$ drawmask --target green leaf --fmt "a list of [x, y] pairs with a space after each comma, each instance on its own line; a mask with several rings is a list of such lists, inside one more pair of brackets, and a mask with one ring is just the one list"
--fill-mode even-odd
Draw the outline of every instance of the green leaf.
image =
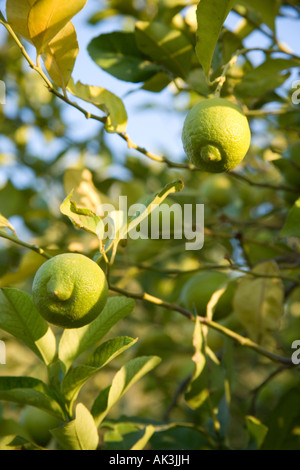
[[27, 207], [24, 207], [24, 200], [29, 200], [35, 194], [32, 188], [24, 189], [16, 189], [9, 179], [6, 185], [0, 189], [0, 212], [4, 217], [9, 218], [14, 215], [18, 215], [22, 212], [23, 216], [27, 211]]
[[25, 39], [30, 40], [30, 34], [28, 28], [28, 17], [30, 10], [32, 6], [36, 0], [7, 0], [6, 5], [6, 13], [8, 22], [15, 32], [19, 34], [25, 38]]
[[247, 97], [256, 97], [264, 95], [269, 91], [277, 88], [285, 82], [289, 76], [288, 72], [284, 74], [281, 73], [289, 68], [299, 67], [300, 62], [292, 59], [274, 58], [267, 58], [263, 63], [245, 75], [240, 83], [234, 89], [236, 94], [244, 98]]
[[203, 329], [198, 316], [196, 318], [194, 331], [193, 338], [193, 344], [195, 351], [193, 358], [192, 358], [195, 364], [195, 369], [194, 374], [192, 380], [194, 380], [199, 377], [204, 367], [206, 362], [205, 349], [205, 345], [203, 335]]
[[166, 86], [168, 86], [171, 81], [171, 78], [165, 73], [158, 73], [151, 78], [147, 80], [141, 88], [142, 90], [146, 90], [151, 92], [158, 93], [162, 91]]
[[[182, 180], [177, 180], [168, 184], [158, 193], [154, 197], [150, 197], [143, 203], [137, 205], [137, 209], [134, 215], [129, 218], [129, 220], [124, 223], [123, 222], [122, 212], [116, 210], [115, 217], [115, 221], [111, 220], [114, 224], [113, 237], [106, 242], [105, 251], [108, 252], [112, 247], [113, 251], [112, 259], [115, 256], [119, 242], [126, 238], [128, 233], [134, 230], [165, 200], [168, 195], [181, 191], [184, 186]], [[148, 228], [148, 223], [146, 220], [147, 226]], [[127, 214], [125, 214], [126, 218]]]
[[76, 408], [76, 418], [63, 426], [50, 431], [54, 436], [60, 445], [64, 450], [96, 450], [98, 446], [99, 440], [98, 432], [93, 417], [85, 406], [81, 403], [79, 403]]
[[138, 49], [134, 33], [130, 32], [119, 31], [100, 35], [91, 41], [88, 47], [88, 52], [97, 65], [110, 74], [119, 79], [125, 81], [137, 83], [146, 81], [162, 69], [152, 61]]
[[[113, 423], [106, 421], [104, 427], [109, 429], [104, 433], [105, 450], [132, 450], [133, 446], [138, 445], [143, 445], [143, 440], [147, 441], [147, 433], [146, 429], [149, 426], [146, 426], [142, 423], [128, 422], [127, 421], [123, 422], [118, 420], [118, 423], [113, 422]], [[150, 433], [152, 432], [148, 431]]]
[[24, 405], [29, 405], [34, 406], [48, 412], [58, 418], [64, 420], [65, 418], [63, 410], [57, 401], [52, 391], [45, 383], [38, 379], [30, 377], [18, 377], [11, 376], [7, 377], [0, 377], [0, 400], [10, 401]]
[[239, 0], [238, 4], [245, 5], [249, 9], [259, 16], [261, 22], [265, 24], [275, 33], [275, 26], [276, 26], [275, 22], [276, 18], [279, 13], [279, 10], [281, 6], [281, 0], [263, 0], [265, 1], [257, 0]]
[[143, 450], [148, 443], [152, 436], [155, 432], [155, 428], [153, 425], [149, 425], [145, 427], [143, 436], [132, 446], [130, 450], [135, 451], [139, 450]]
[[237, 35], [232, 32], [228, 30], [225, 30], [222, 34], [220, 41], [221, 42], [220, 46], [222, 50], [222, 59], [224, 64], [228, 63], [232, 57], [236, 52], [238, 50], [243, 48], [243, 44], [241, 40]]
[[112, 360], [138, 341], [128, 337], [121, 337], [108, 340], [99, 346], [88, 359], [84, 365], [80, 365], [70, 369], [68, 373], [65, 377], [62, 383], [62, 390], [65, 397], [71, 404], [76, 398], [81, 388], [87, 381], [91, 377], [95, 374]]
[[47, 45], [44, 49], [42, 56], [45, 66], [50, 77], [58, 87], [65, 89], [70, 80], [79, 50], [76, 31], [74, 26], [70, 21]]
[[[257, 277], [249, 275], [242, 278], [239, 283], [233, 301], [234, 311], [239, 321], [246, 329], [250, 337], [256, 341], [261, 342], [265, 336], [278, 330], [280, 325], [280, 321], [284, 312], [284, 289], [282, 281], [276, 278], [281, 272], [274, 260], [260, 263], [251, 271], [259, 276]], [[265, 275], [270, 277], [258, 277]]]
[[40, 449], [38, 446], [33, 443], [29, 442], [29, 440], [21, 436], [17, 435], [8, 435], [0, 439], [0, 451], [15, 450], [31, 450]]
[[123, 416], [117, 420], [105, 420], [104, 426], [107, 430], [104, 435], [105, 450], [131, 450], [136, 444], [140, 444], [152, 430], [152, 426], [155, 430], [151, 437], [151, 450], [179, 450], [191, 450], [210, 449], [213, 439], [209, 438], [205, 430], [198, 425], [196, 427], [191, 423], [172, 422], [168, 423], [145, 418], [135, 418]]
[[68, 330], [65, 330], [61, 338], [59, 345], [59, 358], [65, 366], [66, 370], [68, 370], [73, 361], [82, 353], [99, 342], [116, 323], [131, 313], [135, 305], [134, 300], [121, 296], [118, 296], [109, 298], [101, 314], [91, 323], [81, 328]]
[[266, 436], [268, 432], [268, 428], [257, 419], [256, 417], [249, 415], [245, 417], [249, 441], [247, 449], [257, 450], [260, 449]]
[[192, 45], [184, 34], [180, 31], [169, 27], [162, 23], [156, 22], [148, 22], [138, 21], [135, 26], [136, 41], [139, 49], [145, 54], [150, 57], [156, 62], [162, 65], [176, 76], [186, 77], [191, 65], [191, 61], [193, 50]]
[[205, 412], [209, 417], [211, 414], [211, 410], [214, 410], [216, 420], [217, 418], [217, 410], [224, 395], [225, 389], [224, 380], [225, 382], [225, 376], [222, 367], [209, 357], [207, 357], [205, 366], [201, 374], [192, 381], [185, 395], [185, 399], [188, 406], [192, 409], [197, 410], [201, 408], [202, 412]]
[[92, 210], [78, 207], [76, 203], [72, 200], [73, 196], [73, 190], [66, 198], [63, 202], [60, 207], [60, 211], [70, 219], [76, 228], [85, 230], [93, 234], [97, 234], [97, 228], [99, 228], [99, 223], [102, 226], [101, 218], [96, 215]]
[[208, 409], [213, 405], [214, 409], [219, 403], [224, 394], [224, 373], [218, 361], [214, 356], [208, 357], [204, 331], [198, 317], [196, 317], [195, 328], [194, 327], [193, 342], [195, 352], [192, 358], [195, 364], [194, 372], [186, 392], [185, 395], [185, 399], [189, 407], [193, 409], [199, 409], [209, 402]]
[[72, 2], [62, 2], [59, 0], [36, 0], [29, 11], [28, 20], [28, 28], [31, 39], [37, 50], [38, 55], [42, 53], [52, 40], [66, 25], [85, 5], [87, 0], [72, 0]]
[[22, 341], [41, 359], [48, 365], [53, 361], [56, 353], [56, 343], [55, 336], [45, 320], [41, 316], [35, 307], [31, 296], [23, 291], [11, 288], [4, 288], [0, 290], [0, 308], [1, 312], [0, 319], [0, 328], [6, 331]]
[[106, 130], [111, 133], [118, 132], [125, 132], [127, 125], [127, 114], [123, 103], [121, 99], [106, 89], [101, 87], [86, 85], [80, 82], [74, 83], [72, 79], [71, 79], [68, 85], [68, 91], [79, 98], [94, 105], [106, 114], [107, 118], [105, 126]]
[[300, 198], [298, 198], [290, 210], [289, 210], [286, 221], [280, 233], [281, 238], [282, 237], [300, 237]]
[[106, 203], [111, 203], [108, 197], [104, 194], [99, 192], [93, 182], [93, 177], [91, 172], [86, 168], [83, 169], [79, 168], [68, 168], [64, 174], [64, 190], [67, 195], [73, 191], [72, 200], [76, 203], [78, 207], [88, 208], [96, 214], [98, 209], [101, 204]]
[[197, 36], [196, 53], [205, 73], [205, 74], [208, 79], [213, 55], [223, 24], [232, 7], [236, 0], [201, 0], [198, 5], [197, 10]]
[[24, 254], [21, 260], [20, 264], [16, 270], [12, 272], [8, 272], [0, 278], [0, 288], [5, 287], [11, 286], [11, 285], [19, 283], [25, 280], [36, 273], [37, 269], [47, 260], [44, 257], [33, 251], [29, 251]]
[[92, 407], [92, 414], [98, 427], [110, 410], [121, 397], [127, 392], [130, 387], [160, 363], [161, 359], [156, 356], [144, 356], [133, 359], [127, 363], [118, 371], [113, 380], [111, 386], [100, 392]]
[[300, 414], [299, 405], [299, 396], [298, 387], [297, 386], [288, 389], [286, 392], [278, 394], [277, 404], [269, 411], [268, 416], [263, 420], [268, 428], [268, 432], [261, 446], [261, 450], [300, 450], [299, 425]]

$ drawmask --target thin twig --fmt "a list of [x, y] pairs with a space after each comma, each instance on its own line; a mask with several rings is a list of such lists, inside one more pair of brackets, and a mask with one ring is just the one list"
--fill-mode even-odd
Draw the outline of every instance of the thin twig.
[[48, 259], [52, 258], [52, 256], [46, 252], [46, 251], [39, 247], [35, 245], [29, 244], [21, 240], [15, 236], [11, 236], [8, 234], [4, 232], [0, 231], [0, 237], [8, 240], [21, 246], [29, 249]]
[[[261, 355], [275, 362], [278, 362], [293, 367], [294, 365], [289, 357], [284, 357], [267, 350], [250, 339], [242, 336], [235, 332], [218, 323], [203, 317], [197, 316], [200, 322], [210, 328], [212, 328], [235, 341], [241, 346], [247, 347], [255, 351]], [[195, 322], [195, 315], [188, 310], [177, 305], [166, 302], [147, 293], [134, 293], [111, 285], [109, 288], [112, 291], [128, 297], [152, 303], [166, 309], [180, 313], [190, 320]]]
[[258, 395], [265, 385], [266, 385], [274, 378], [279, 374], [284, 371], [287, 370], [287, 366], [281, 366], [275, 370], [258, 386], [252, 391], [253, 396], [251, 401], [250, 410], [250, 414], [255, 415], [256, 407], [256, 403]]
[[292, 187], [284, 185], [275, 185], [271, 183], [263, 182], [257, 182], [253, 181], [245, 176], [240, 174], [233, 171], [230, 171], [228, 174], [236, 179], [240, 180], [250, 185], [250, 186], [254, 186], [262, 188], [267, 188], [272, 189], [278, 191], [282, 190], [283, 191], [291, 192], [299, 194], [299, 189], [297, 188]]
[[282, 275], [278, 274], [268, 274], [258, 273], [239, 265], [207, 265], [185, 270], [175, 269], [165, 269], [156, 267], [151, 265], [147, 265], [140, 263], [135, 263], [127, 262], [127, 265], [133, 266], [141, 270], [145, 270], [159, 273], [165, 276], [171, 276], [184, 275], [191, 274], [203, 271], [216, 270], [218, 271], [225, 270], [238, 272], [242, 274], [252, 276], [258, 278], [275, 279], [279, 279], [285, 281], [291, 282], [296, 285], [300, 285], [300, 279], [292, 277]]

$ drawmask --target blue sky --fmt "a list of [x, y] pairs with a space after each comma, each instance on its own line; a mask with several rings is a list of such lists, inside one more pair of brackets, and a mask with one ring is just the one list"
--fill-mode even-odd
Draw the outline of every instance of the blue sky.
[[[142, 91], [138, 91], [139, 85], [122, 82], [101, 70], [92, 60], [87, 53], [87, 47], [91, 39], [102, 33], [122, 29], [120, 18], [111, 17], [94, 26], [90, 26], [87, 21], [93, 12], [98, 10], [102, 2], [98, 0], [88, 0], [86, 7], [73, 20], [77, 32], [80, 50], [73, 75], [75, 80], [79, 80], [87, 84], [105, 87], [123, 99], [128, 113], [128, 133], [133, 141], [155, 153], [162, 154], [166, 152], [171, 159], [178, 160], [184, 156], [181, 141], [181, 131], [184, 118], [184, 113], [174, 109], [173, 93], [168, 89], [158, 94]], [[72, 128], [71, 136], [76, 140], [94, 134], [100, 127], [98, 122], [88, 121], [79, 113], [65, 105], [64, 112], [66, 117]], [[300, 53], [300, 28], [295, 20], [278, 18], [277, 23], [278, 38], [296, 52]], [[107, 140], [113, 149], [116, 157], [123, 156], [126, 151], [126, 143], [115, 135], [107, 135]], [[251, 34], [245, 43], [246, 48], [255, 46], [268, 47], [270, 41], [263, 34], [256, 32]], [[239, 20], [237, 14], [231, 13], [225, 23], [229, 29], [233, 29]], [[258, 64], [263, 57], [260, 53], [253, 53], [252, 59]], [[46, 152], [42, 141], [37, 147], [37, 151]], [[176, 101], [176, 105], [180, 110], [184, 96]], [[5, 0], [0, 0], [0, 7], [4, 11]], [[56, 147], [49, 146], [48, 152], [52, 153]], [[141, 109], [145, 103], [149, 105], [146, 109]], [[135, 93], [127, 93], [135, 89]]]

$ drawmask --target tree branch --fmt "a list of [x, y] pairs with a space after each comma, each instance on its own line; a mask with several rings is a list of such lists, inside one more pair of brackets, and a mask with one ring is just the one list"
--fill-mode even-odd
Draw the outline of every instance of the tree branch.
[[[242, 336], [220, 324], [204, 317], [199, 317], [199, 321], [208, 327], [212, 328], [235, 341], [241, 346], [247, 347], [253, 350], [259, 354], [273, 361], [293, 367], [295, 366], [289, 357], [284, 357], [271, 352], [262, 347], [250, 339]], [[180, 313], [190, 320], [195, 322], [195, 315], [188, 310], [177, 305], [166, 302], [147, 293], [135, 293], [129, 292], [124, 289], [121, 289], [116, 286], [110, 285], [109, 288], [112, 291], [128, 297], [152, 303], [166, 309]]]

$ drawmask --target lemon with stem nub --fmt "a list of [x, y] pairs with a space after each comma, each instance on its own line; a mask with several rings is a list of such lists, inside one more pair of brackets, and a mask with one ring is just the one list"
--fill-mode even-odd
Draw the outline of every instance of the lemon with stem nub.
[[201, 170], [207, 172], [218, 173], [232, 170], [243, 160], [250, 146], [251, 134], [247, 118], [238, 106], [231, 102], [223, 98], [210, 98], [202, 101], [193, 107], [187, 115], [183, 126], [182, 137], [183, 146], [187, 156], [191, 163]]
[[80, 254], [71, 253], [58, 255], [46, 261], [38, 270], [34, 278], [32, 289], [34, 303], [42, 316], [49, 322], [55, 325], [67, 328], [77, 328], [85, 325], [96, 319], [103, 309], [106, 303], [108, 294], [108, 287], [105, 275], [101, 268], [93, 261], [89, 258]]

